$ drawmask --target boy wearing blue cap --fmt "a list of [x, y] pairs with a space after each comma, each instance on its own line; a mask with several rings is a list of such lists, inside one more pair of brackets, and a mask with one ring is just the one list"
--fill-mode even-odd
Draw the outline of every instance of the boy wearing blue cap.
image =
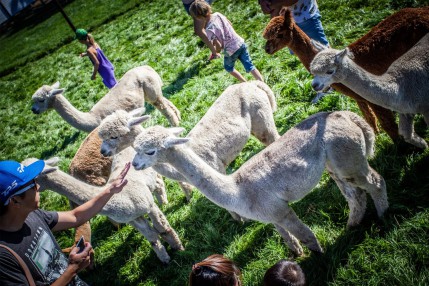
[[89, 242], [85, 242], [85, 248], [78, 254], [78, 248], [73, 248], [67, 260], [51, 231], [58, 231], [76, 227], [84, 223], [97, 214], [115, 193], [119, 193], [127, 183], [125, 177], [130, 167], [129, 162], [120, 174], [105, 191], [73, 210], [62, 212], [45, 211], [39, 209], [39, 187], [37, 183], [37, 176], [44, 170], [44, 161], [40, 160], [26, 166], [14, 161], [0, 161], [0, 246], [5, 246], [9, 248], [0, 247], [0, 285], [35, 285], [65, 285], [88, 285], [77, 276], [78, 272], [86, 268], [90, 263], [89, 251], [93, 248]]

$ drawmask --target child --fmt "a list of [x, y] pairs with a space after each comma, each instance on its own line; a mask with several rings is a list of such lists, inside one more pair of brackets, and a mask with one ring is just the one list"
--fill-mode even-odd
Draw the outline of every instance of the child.
[[306, 282], [305, 281], [305, 276], [300, 266], [295, 262], [289, 261], [282, 259], [274, 265], [267, 270], [264, 276], [263, 281], [263, 286], [304, 286]]
[[[241, 82], [246, 82], [245, 78], [233, 67], [238, 58], [244, 66], [246, 71], [251, 73], [256, 80], [264, 81], [260, 73], [253, 64], [243, 39], [236, 33], [228, 19], [220, 13], [212, 13], [210, 5], [201, 0], [195, 0], [190, 7], [190, 13], [192, 17], [204, 21], [207, 36], [210, 41], [209, 46], [210, 50], [220, 51], [220, 48], [224, 50], [224, 69]], [[220, 56], [216, 53], [210, 58], [216, 58]]]
[[218, 254], [215, 254], [208, 257], [202, 261], [197, 263], [192, 266], [192, 270], [189, 277], [189, 286], [241, 286], [241, 273], [239, 269], [234, 262], [226, 258], [222, 255]]
[[87, 45], [87, 52], [79, 54], [81, 57], [88, 56], [93, 64], [94, 68], [93, 73], [90, 79], [95, 80], [97, 72], [99, 73], [103, 80], [105, 86], [110, 89], [115, 86], [117, 82], [114, 73], [114, 68], [111, 62], [107, 58], [104, 54], [100, 47], [94, 40], [93, 36], [83, 29], [76, 29], [76, 37], [80, 43]]

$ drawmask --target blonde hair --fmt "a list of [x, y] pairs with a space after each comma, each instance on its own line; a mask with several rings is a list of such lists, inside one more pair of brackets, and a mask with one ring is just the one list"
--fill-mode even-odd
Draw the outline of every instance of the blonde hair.
[[211, 6], [206, 2], [202, 0], [195, 0], [191, 5], [189, 9], [190, 15], [195, 18], [201, 17], [205, 17], [211, 14], [212, 13]]

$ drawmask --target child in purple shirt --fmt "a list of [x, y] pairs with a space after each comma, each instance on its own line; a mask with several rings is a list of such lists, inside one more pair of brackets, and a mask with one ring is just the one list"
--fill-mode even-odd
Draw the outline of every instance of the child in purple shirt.
[[241, 82], [245, 82], [247, 80], [234, 67], [236, 60], [240, 60], [246, 71], [251, 73], [255, 79], [263, 81], [263, 77], [258, 70], [253, 64], [243, 39], [236, 33], [228, 19], [222, 14], [217, 12], [212, 14], [211, 7], [209, 4], [202, 0], [195, 0], [191, 5], [189, 10], [192, 17], [205, 22], [205, 30], [211, 46], [209, 46], [210, 50], [216, 49], [217, 51], [224, 50], [224, 69]]
[[81, 53], [80, 55], [81, 57], [85, 56], [89, 57], [94, 67], [93, 72], [91, 79], [95, 80], [97, 72], [99, 73], [102, 78], [103, 82], [106, 87], [110, 89], [115, 86], [117, 82], [114, 73], [114, 68], [111, 62], [107, 58], [99, 46], [94, 40], [93, 36], [83, 29], [76, 29], [76, 37], [80, 43], [87, 45], [87, 49], [86, 53]]

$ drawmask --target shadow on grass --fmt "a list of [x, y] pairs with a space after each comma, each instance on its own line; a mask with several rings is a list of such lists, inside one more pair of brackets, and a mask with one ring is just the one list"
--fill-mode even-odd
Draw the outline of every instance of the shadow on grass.
[[172, 81], [169, 85], [164, 88], [163, 87], [163, 92], [164, 96], [172, 94], [177, 92], [183, 89], [183, 87], [188, 81], [190, 79], [198, 75], [201, 69], [202, 68], [208, 64], [206, 61], [199, 60], [191, 66], [186, 69], [187, 70], [182, 71], [177, 75], [176, 79]]
[[54, 146], [52, 149], [48, 150], [42, 152], [41, 157], [42, 158], [49, 158], [56, 154], [60, 151], [64, 149], [70, 144], [74, 143], [78, 138], [80, 133], [81, 132], [77, 131], [72, 136], [68, 136], [64, 138], [63, 142], [60, 146], [58, 145]]

